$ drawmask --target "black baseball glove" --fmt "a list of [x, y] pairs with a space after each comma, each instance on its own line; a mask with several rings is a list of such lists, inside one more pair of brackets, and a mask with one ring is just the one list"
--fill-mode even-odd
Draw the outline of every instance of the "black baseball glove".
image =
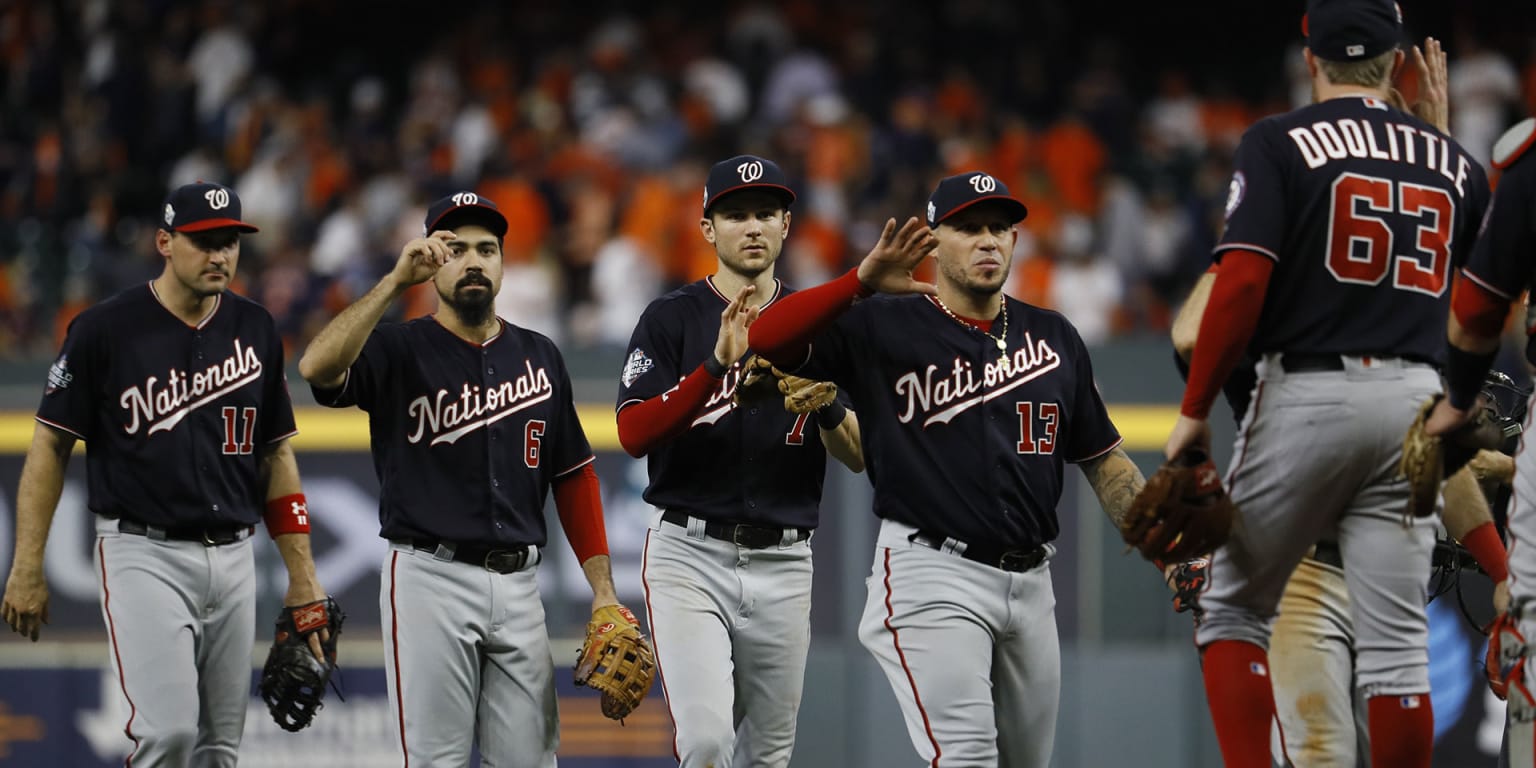
[[[308, 726], [321, 706], [325, 688], [336, 668], [336, 646], [345, 616], [334, 598], [328, 598], [300, 606], [285, 607], [277, 618], [274, 642], [263, 668], [259, 686], [260, 693], [276, 723], [285, 730], [296, 732]], [[321, 639], [321, 647], [326, 660], [322, 662], [315, 657], [308, 642], [308, 636], [327, 629], [330, 635]]]

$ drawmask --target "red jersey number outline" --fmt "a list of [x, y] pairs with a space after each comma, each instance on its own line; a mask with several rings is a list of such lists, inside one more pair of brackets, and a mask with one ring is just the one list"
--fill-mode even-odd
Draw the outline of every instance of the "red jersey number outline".
[[[1456, 202], [1447, 191], [1435, 187], [1347, 172], [1334, 181], [1331, 192], [1326, 261], [1327, 269], [1339, 282], [1377, 286], [1391, 271], [1393, 288], [1439, 297], [1443, 294], [1449, 282], [1450, 251]], [[1405, 217], [1417, 223], [1411, 254], [1394, 253], [1394, 232], [1388, 221], [1397, 217]]]
[[1041, 454], [1053, 454], [1056, 442], [1059, 420], [1059, 405], [1054, 402], [1043, 402], [1038, 404], [1038, 420], [1042, 423], [1042, 435], [1038, 440], [1034, 437], [1036, 417], [1034, 401], [1016, 401], [1015, 406], [1016, 413], [1020, 416], [1021, 437], [1016, 446], [1017, 453], [1026, 455]]

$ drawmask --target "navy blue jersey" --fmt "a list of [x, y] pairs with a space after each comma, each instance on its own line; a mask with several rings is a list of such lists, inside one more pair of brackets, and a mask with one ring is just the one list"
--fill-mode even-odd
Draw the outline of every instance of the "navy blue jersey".
[[337, 408], [356, 405], [369, 414], [372, 453], [381, 488], [380, 509], [381, 535], [386, 538], [434, 538], [453, 542], [492, 545], [546, 544], [544, 507], [552, 482], [595, 459], [575, 410], [569, 375], [559, 350], [546, 336], [502, 321], [501, 332], [483, 343], [468, 342], [428, 316], [403, 323], [379, 325], [371, 334], [339, 390], [312, 388], [319, 403]]
[[[685, 432], [648, 453], [649, 483], [643, 497], [656, 507], [683, 510], [700, 518], [786, 527], [816, 528], [827, 459], [815, 415], [795, 415], [770, 402], [742, 407], [732, 404], [732, 394], [743, 371], [741, 361], [736, 361]], [[708, 277], [675, 290], [650, 304], [635, 327], [617, 397], [617, 410], [667, 393], [714, 353], [722, 313], [729, 303]], [[791, 292], [776, 281], [776, 292], [763, 307]]]
[[1464, 273], [1470, 279], [1507, 300], [1514, 301], [1536, 283], [1536, 161], [1526, 157], [1519, 159], [1501, 174], [1497, 190]]
[[[795, 373], [834, 381], [848, 393], [858, 414], [866, 467], [874, 486], [875, 514], [969, 543], [986, 542], [1023, 549], [1056, 539], [1060, 530], [1055, 508], [1062, 491], [1064, 464], [1101, 457], [1121, 442], [1094, 383], [1091, 362], [1078, 332], [1062, 315], [1004, 297], [1007, 313], [1007, 365], [994, 339], [952, 318], [928, 296], [878, 296], [858, 302], [813, 342], [808, 363]], [[1001, 333], [1001, 320], [991, 330]]]
[[90, 509], [97, 514], [165, 527], [255, 524], [262, 518], [266, 493], [258, 473], [265, 447], [297, 433], [284, 374], [284, 352], [271, 315], [257, 303], [228, 292], [216, 296], [213, 310], [196, 326], [187, 325], [160, 302], [150, 283], [126, 290], [82, 312], [70, 325], [60, 356], [52, 365], [36, 420], [86, 441]]
[[1257, 122], [1248, 130], [1237, 149], [1225, 231], [1215, 253], [1238, 247], [1264, 254], [1276, 262], [1250, 351], [1396, 355], [1442, 364], [1451, 269], [1465, 261], [1489, 196], [1485, 172], [1460, 146], [1433, 127], [1372, 97], [1349, 97], [1329, 100]]

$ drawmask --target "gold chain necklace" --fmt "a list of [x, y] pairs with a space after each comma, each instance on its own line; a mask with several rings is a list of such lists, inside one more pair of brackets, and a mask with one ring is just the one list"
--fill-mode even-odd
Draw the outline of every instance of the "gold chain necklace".
[[1005, 298], [1002, 302], [1000, 313], [1002, 322], [1001, 334], [996, 336], [974, 324], [965, 321], [948, 308], [946, 304], [935, 295], [934, 300], [943, 311], [952, 319], [959, 324], [967, 328], [981, 333], [994, 341], [1000, 353], [999, 362], [1004, 362], [1008, 359], [1007, 348], [1007, 338], [1008, 316]]

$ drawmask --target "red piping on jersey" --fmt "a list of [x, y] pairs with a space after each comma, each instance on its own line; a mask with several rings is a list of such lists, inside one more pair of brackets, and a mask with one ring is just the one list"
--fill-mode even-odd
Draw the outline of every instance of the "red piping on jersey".
[[390, 567], [390, 589], [391, 637], [393, 649], [393, 661], [397, 702], [397, 712], [403, 759], [403, 768], [409, 768], [409, 753], [406, 747], [406, 731], [403, 704], [404, 699], [402, 683], [398, 632], [399, 626], [396, 596], [398, 552], [391, 552]]
[[802, 290], [785, 297], [770, 311], [765, 311], [749, 328], [748, 346], [784, 370], [794, 370], [805, 363], [810, 343], [820, 331], [831, 325], [839, 315], [851, 307], [856, 298], [871, 295], [858, 279], [856, 267], [838, 278], [813, 288]]
[[1481, 278], [1464, 267], [1458, 271], [1458, 278], [1464, 278], [1471, 281], [1481, 287], [1506, 301], [1512, 302], [1519, 297], [1506, 294], [1505, 292], [1487, 281]]
[[1485, 284], [1463, 271], [1454, 280], [1451, 293], [1451, 311], [1456, 320], [1466, 331], [1487, 341], [1497, 341], [1502, 334], [1504, 325], [1509, 315], [1509, 300], [1493, 291]]
[[630, 401], [621, 405], [616, 418], [620, 442], [625, 451], [634, 458], [642, 458], [661, 444], [681, 434], [691, 426], [691, 421], [723, 380], [710, 375], [702, 363], [673, 389], [644, 401]]
[[1229, 495], [1235, 493], [1234, 482], [1237, 474], [1245, 460], [1251, 440], [1251, 435], [1254, 425], [1259, 417], [1259, 410], [1262, 400], [1262, 394], [1264, 383], [1261, 379], [1257, 383], [1253, 400], [1249, 407], [1248, 424], [1243, 434], [1243, 448], [1237, 459], [1229, 470], [1225, 484]]
[[103, 605], [107, 620], [112, 652], [118, 668], [120, 688], [130, 707], [130, 716], [124, 727], [124, 734], [134, 742], [134, 748], [125, 760], [125, 766], [132, 767], [132, 760], [140, 745], [140, 739], [132, 735], [131, 728], [136, 715], [136, 707], [128, 693], [121, 657], [116, 638], [115, 623], [112, 617], [110, 606], [110, 591], [108, 587], [103, 540], [98, 539], [98, 558], [100, 562], [102, 582]]
[[215, 294], [213, 308], [195, 324], [187, 324], [168, 307], [159, 295], [152, 279], [148, 284], [151, 294], [161, 306], [174, 317], [188, 327], [197, 330], [202, 330], [217, 313], [221, 305], [222, 299], [222, 294]]
[[566, 469], [558, 471], [554, 475], [555, 478], [561, 478], [567, 475], [593, 463], [595, 460], [595, 455], [593, 455]]
[[918, 692], [915, 680], [900, 644], [898, 632], [892, 624], [894, 613], [892, 604], [891, 569], [890, 561], [891, 549], [887, 547], [884, 551], [884, 584], [886, 592], [885, 603], [887, 615], [883, 623], [891, 635], [893, 645], [905, 673], [928, 738], [936, 753], [930, 764], [931, 768], [938, 768], [942, 750], [933, 732], [931, 724]]
[[1081, 463], [1094, 460], [1108, 453], [1121, 445], [1124, 440], [1123, 436], [1117, 438], [1114, 442], [1107, 447], [1095, 453], [1079, 459], [1067, 459], [1068, 463]]
[[603, 511], [600, 495], [600, 483], [592, 464], [588, 462], [582, 465], [581, 470], [556, 479], [554, 486], [554, 493], [557, 511], [563, 531], [579, 563], [583, 564], [592, 557], [609, 554]]
[[1257, 328], [1274, 262], [1256, 251], [1234, 248], [1225, 257], [1215, 279], [1207, 306], [1202, 316], [1180, 413], [1190, 419], [1205, 420], [1221, 390], [1222, 385], [1232, 373]]
[[445, 326], [437, 319], [435, 314], [428, 316], [433, 322], [437, 324], [451, 336], [459, 341], [476, 349], [483, 349], [499, 339], [505, 334], [507, 325], [505, 321], [498, 317], [498, 329], [496, 333], [482, 342], [478, 342], [466, 339]]
[[35, 420], [47, 426], [67, 433], [78, 439], [85, 440], [84, 436], [67, 427], [45, 419], [34, 416]]
[[666, 677], [662, 665], [658, 629], [651, 611], [651, 596], [647, 576], [648, 552], [652, 531], [647, 530], [645, 543], [642, 552], [641, 579], [645, 597], [647, 620], [651, 630], [651, 640], [658, 672], [663, 688], [663, 694], [669, 718], [673, 725], [674, 734], [672, 742], [674, 759], [682, 763], [677, 741], [676, 719], [671, 708], [671, 697], [666, 685]]
[[[718, 289], [714, 282], [714, 276], [710, 275], [705, 278], [705, 282], [707, 286], [715, 295], [728, 304], [734, 299], [732, 297], [727, 296]], [[775, 277], [774, 284], [774, 292], [758, 309], [765, 309], [780, 297], [783, 293], [782, 283]]]

